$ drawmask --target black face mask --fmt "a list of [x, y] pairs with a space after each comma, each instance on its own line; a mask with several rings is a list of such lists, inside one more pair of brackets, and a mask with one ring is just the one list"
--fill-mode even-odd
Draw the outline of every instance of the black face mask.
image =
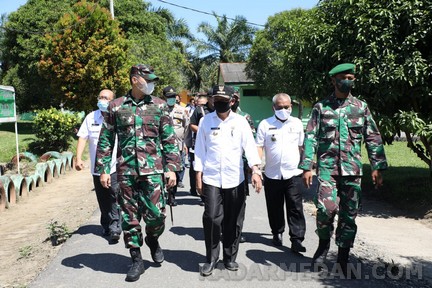
[[216, 112], [220, 113], [224, 113], [227, 112], [230, 108], [230, 104], [231, 103], [227, 102], [217, 101], [219, 102], [214, 102], [214, 107], [216, 111]]
[[231, 107], [232, 111], [234, 111], [235, 112], [239, 106], [239, 102], [237, 100]]

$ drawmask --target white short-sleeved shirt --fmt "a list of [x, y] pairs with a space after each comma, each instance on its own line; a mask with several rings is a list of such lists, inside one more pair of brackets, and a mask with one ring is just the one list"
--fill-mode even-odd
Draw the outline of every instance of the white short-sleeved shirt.
[[303, 126], [301, 120], [295, 117], [290, 116], [285, 122], [280, 121], [274, 116], [273, 116], [261, 121], [258, 127], [256, 137], [256, 145], [259, 147], [264, 147], [265, 155], [265, 174], [267, 178], [274, 179], [289, 179], [302, 173], [302, 170], [297, 168], [300, 160], [299, 146], [303, 146], [304, 135]]
[[[100, 110], [95, 110], [87, 115], [81, 125], [77, 135], [79, 137], [89, 140], [89, 149], [91, 164], [91, 170], [90, 170], [92, 174], [96, 176], [100, 174], [94, 172], [94, 169], [96, 157], [96, 152], [100, 131], [102, 127], [103, 120], [103, 116]], [[111, 163], [111, 174], [116, 171], [116, 158], [114, 154]], [[117, 140], [114, 146], [113, 153], [116, 154], [117, 148]]]
[[194, 170], [203, 172], [203, 182], [209, 185], [226, 189], [235, 187], [244, 181], [243, 162], [242, 155], [244, 151], [250, 167], [261, 163], [250, 126], [245, 118], [231, 111], [227, 118], [223, 121], [218, 117], [215, 111], [204, 116], [200, 121], [195, 144], [195, 155]]

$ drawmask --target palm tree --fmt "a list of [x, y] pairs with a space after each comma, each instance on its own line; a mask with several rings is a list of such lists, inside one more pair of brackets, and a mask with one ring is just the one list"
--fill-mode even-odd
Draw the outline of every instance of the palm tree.
[[252, 44], [254, 35], [257, 29], [249, 25], [243, 16], [236, 16], [232, 22], [229, 22], [226, 15], [219, 17], [214, 11], [213, 14], [217, 21], [217, 26], [215, 27], [206, 22], [202, 22], [198, 27], [198, 31], [204, 34], [206, 39], [203, 40], [199, 39], [192, 41], [198, 54], [204, 55], [203, 60], [208, 63], [209, 60], [217, 63], [218, 70], [216, 82], [218, 81], [220, 72], [219, 69], [219, 63], [224, 62], [241, 62], [246, 60], [248, 55], [249, 50]]

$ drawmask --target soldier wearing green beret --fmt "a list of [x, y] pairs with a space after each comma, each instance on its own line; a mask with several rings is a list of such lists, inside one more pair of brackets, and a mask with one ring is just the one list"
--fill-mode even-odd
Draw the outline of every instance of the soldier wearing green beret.
[[351, 92], [355, 79], [355, 64], [345, 63], [336, 66], [329, 73], [335, 91], [328, 97], [315, 105], [305, 133], [304, 150], [299, 166], [303, 171], [303, 180], [308, 189], [312, 183], [312, 168], [315, 154], [317, 161], [317, 173], [319, 185], [315, 203], [317, 210], [316, 222], [319, 239], [319, 245], [313, 257], [313, 269], [320, 269], [325, 261], [334, 229], [334, 218], [338, 213], [338, 222], [336, 230], [336, 244], [338, 248], [337, 265], [346, 278], [356, 277], [351, 272], [348, 261], [350, 249], [353, 245], [357, 230], [355, 220], [360, 206], [362, 166], [361, 157], [361, 143], [365, 142], [372, 170], [372, 180], [377, 187], [382, 185], [383, 179], [380, 171], [387, 168], [387, 163], [384, 151], [382, 139], [376, 124], [366, 103], [353, 96]]

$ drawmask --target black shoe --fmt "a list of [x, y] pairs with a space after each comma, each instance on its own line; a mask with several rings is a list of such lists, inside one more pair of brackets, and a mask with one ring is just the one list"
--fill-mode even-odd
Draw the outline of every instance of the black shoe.
[[297, 253], [306, 252], [306, 248], [299, 242], [298, 241], [294, 241], [291, 246], [291, 250], [293, 253]]
[[357, 278], [355, 274], [351, 268], [348, 274], [348, 266], [350, 266], [349, 260], [349, 256], [350, 248], [346, 248], [338, 247], [338, 253], [337, 262], [336, 262], [340, 267], [340, 269], [345, 279], [355, 279]]
[[185, 187], [183, 183], [181, 182], [179, 182], [177, 186], [179, 188], [184, 188]]
[[312, 270], [316, 272], [322, 270], [322, 266], [323, 266], [326, 259], [326, 257], [330, 247], [330, 239], [322, 240], [321, 238], [319, 241], [319, 245], [313, 257], [312, 262], [312, 267], [311, 265]]
[[275, 247], [276, 246], [282, 246], [283, 242], [282, 241], [282, 233], [277, 233], [279, 234], [274, 234], [273, 237], [272, 241]]
[[132, 265], [128, 272], [125, 280], [128, 282], [132, 282], [136, 281], [141, 277], [139, 276], [145, 272], [144, 264], [141, 255], [140, 249], [138, 248], [132, 248], [131, 247], [130, 252], [132, 259]]
[[205, 206], [205, 203], [202, 201], [200, 201], [199, 205], [201, 206]]
[[118, 242], [118, 241], [120, 238], [120, 233], [118, 232], [111, 232], [110, 239], [111, 242]]
[[227, 270], [233, 271], [237, 271], [239, 268], [239, 264], [234, 261], [224, 261], [224, 265]]
[[102, 234], [102, 235], [106, 237], [106, 236], [110, 236], [111, 234], [109, 229], [103, 229]]
[[211, 275], [216, 266], [216, 265], [218, 262], [218, 260], [215, 260], [215, 261], [208, 263], [204, 263], [200, 272], [201, 275], [203, 276], [207, 276]]
[[160, 246], [159, 245], [157, 238], [153, 237], [146, 236], [144, 240], [145, 240], [146, 245], [150, 248], [151, 256], [154, 262], [159, 264], [163, 262], [164, 260], [164, 255], [162, 250]]
[[247, 241], [245, 237], [246, 236], [241, 235], [239, 241], [241, 243], [243, 243]]

